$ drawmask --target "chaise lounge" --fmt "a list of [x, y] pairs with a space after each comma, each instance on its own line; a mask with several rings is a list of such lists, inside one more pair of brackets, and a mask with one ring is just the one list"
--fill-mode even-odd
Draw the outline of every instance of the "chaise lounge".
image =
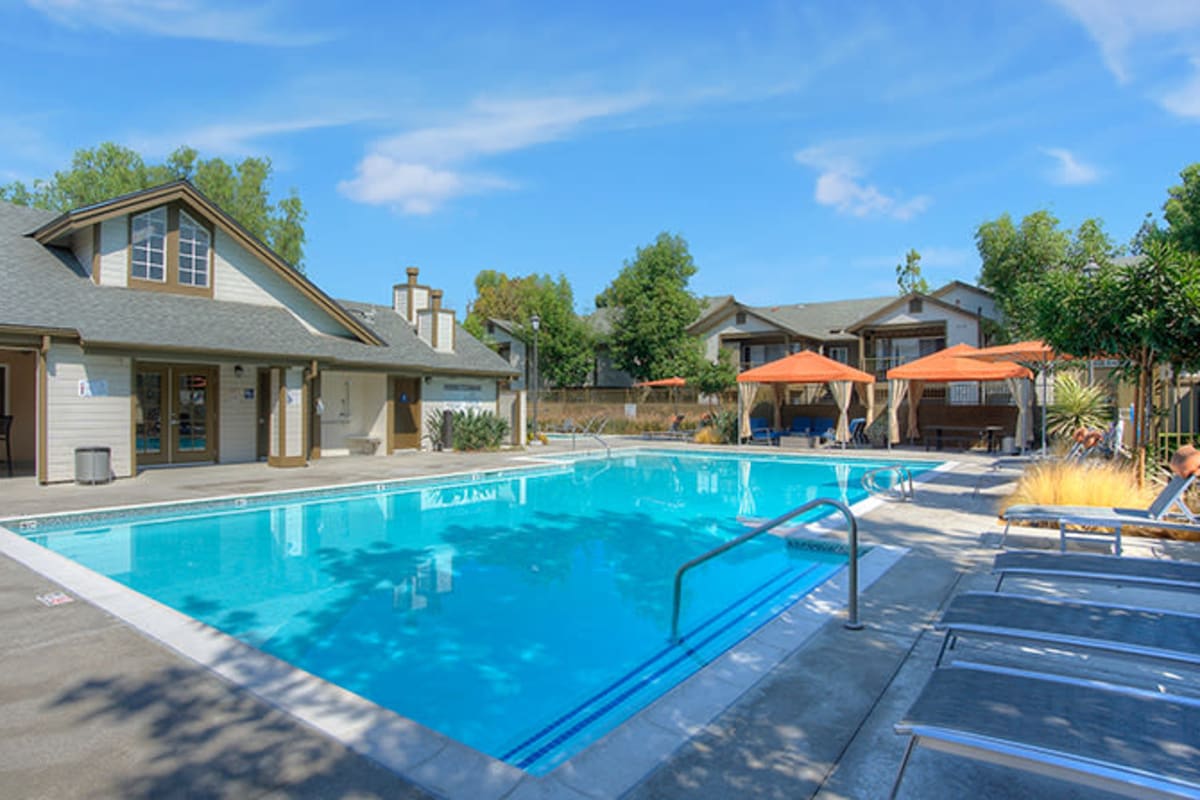
[[913, 752], [918, 746], [1069, 781], [1091, 788], [1139, 798], [1200, 797], [1200, 705], [1194, 700], [1061, 676], [1046, 676], [1007, 668], [975, 665], [937, 668], [906, 715], [894, 727], [896, 734], [911, 736], [889, 797], [896, 798]]
[[1123, 527], [1143, 527], [1200, 533], [1200, 522], [1183, 501], [1184, 494], [1195, 479], [1195, 475], [1186, 477], [1174, 477], [1147, 509], [1133, 509], [1084, 506], [1016, 505], [1004, 510], [1005, 529], [1001, 539], [1001, 548], [1005, 545], [1011, 523], [1056, 523], [1060, 531], [1060, 550], [1065, 551], [1067, 539], [1066, 525], [1078, 525], [1113, 530], [1115, 534], [1114, 552], [1119, 555], [1121, 551], [1121, 535]]
[[1083, 553], [1061, 553], [1016, 550], [998, 554], [994, 561], [992, 573], [1000, 575], [995, 588], [999, 591], [1006, 577], [1010, 575], [1030, 577], [1075, 579], [1134, 585], [1157, 589], [1200, 591], [1200, 563], [1148, 558], [1139, 558]]

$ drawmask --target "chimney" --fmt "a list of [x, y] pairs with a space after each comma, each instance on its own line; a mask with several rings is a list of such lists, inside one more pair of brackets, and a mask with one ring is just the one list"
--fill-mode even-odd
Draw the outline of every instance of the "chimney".
[[417, 284], [419, 269], [414, 266], [406, 267], [407, 282], [403, 284], [394, 284], [393, 289], [393, 310], [411, 324], [417, 325], [417, 313], [428, 305], [428, 289]]
[[455, 312], [442, 308], [443, 290], [430, 288], [427, 292], [428, 306], [416, 310], [417, 322], [416, 326], [419, 337], [435, 350], [441, 352], [453, 352], [455, 348]]
[[406, 267], [406, 272], [408, 280], [408, 285], [415, 286], [420, 269], [414, 266]]
[[437, 289], [430, 291], [431, 307], [434, 312], [440, 311], [443, 294], [443, 290]]

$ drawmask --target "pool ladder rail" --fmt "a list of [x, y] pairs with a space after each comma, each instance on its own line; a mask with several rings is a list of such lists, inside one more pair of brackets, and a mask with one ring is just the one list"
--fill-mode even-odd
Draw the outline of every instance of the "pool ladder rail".
[[[863, 488], [872, 495], [888, 499], [911, 502], [915, 500], [914, 482], [912, 472], [905, 466], [901, 464], [894, 464], [872, 469], [865, 472], [861, 480]], [[895, 473], [897, 478], [890, 486], [884, 487], [880, 486], [877, 481], [878, 476], [886, 473]]]
[[845, 517], [848, 527], [848, 615], [844, 627], [850, 630], [859, 630], [863, 628], [858, 616], [858, 531], [857, 520], [849, 507], [838, 501], [826, 498], [817, 498], [763, 524], [683, 564], [675, 573], [674, 583], [670, 641], [676, 644], [680, 642], [679, 623], [683, 577], [689, 570], [789, 521], [800, 515], [820, 506], [831, 506]]

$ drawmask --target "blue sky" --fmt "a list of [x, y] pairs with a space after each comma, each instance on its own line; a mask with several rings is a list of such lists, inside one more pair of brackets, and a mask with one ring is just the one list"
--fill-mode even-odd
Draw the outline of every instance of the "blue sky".
[[1200, 4], [1192, 0], [1011, 0], [1007, 2], [809, 3], [433, 3], [207, 2], [200, 0], [31, 0], [0, 4], [0, 42], [8, 58], [0, 96], [0, 181], [31, 180], [68, 165], [73, 150], [113, 139], [157, 160], [182, 143], [230, 160], [251, 154], [273, 159], [276, 191], [296, 187], [309, 212], [306, 260], [309, 275], [334, 296], [385, 303], [408, 265], [420, 266], [423, 280], [446, 290], [448, 304], [464, 312], [478, 270], [567, 275], [582, 312], [637, 249], [665, 230], [686, 237], [699, 270], [692, 287], [700, 294], [734, 293], [746, 303], [773, 304], [893, 293], [895, 264], [916, 247], [931, 285], [978, 275], [972, 232], [981, 221], [1048, 208], [1069, 227], [1095, 215], [1119, 241], [1128, 241], [1147, 211], [1157, 213], [1180, 170], [1200, 155]]

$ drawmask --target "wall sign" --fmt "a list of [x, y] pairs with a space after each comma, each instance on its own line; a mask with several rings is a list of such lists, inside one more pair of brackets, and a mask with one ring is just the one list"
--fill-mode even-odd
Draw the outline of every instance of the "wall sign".
[[83, 379], [78, 382], [78, 396], [82, 398], [91, 397], [106, 397], [109, 393], [107, 380], [102, 379], [94, 380], [89, 380]]

